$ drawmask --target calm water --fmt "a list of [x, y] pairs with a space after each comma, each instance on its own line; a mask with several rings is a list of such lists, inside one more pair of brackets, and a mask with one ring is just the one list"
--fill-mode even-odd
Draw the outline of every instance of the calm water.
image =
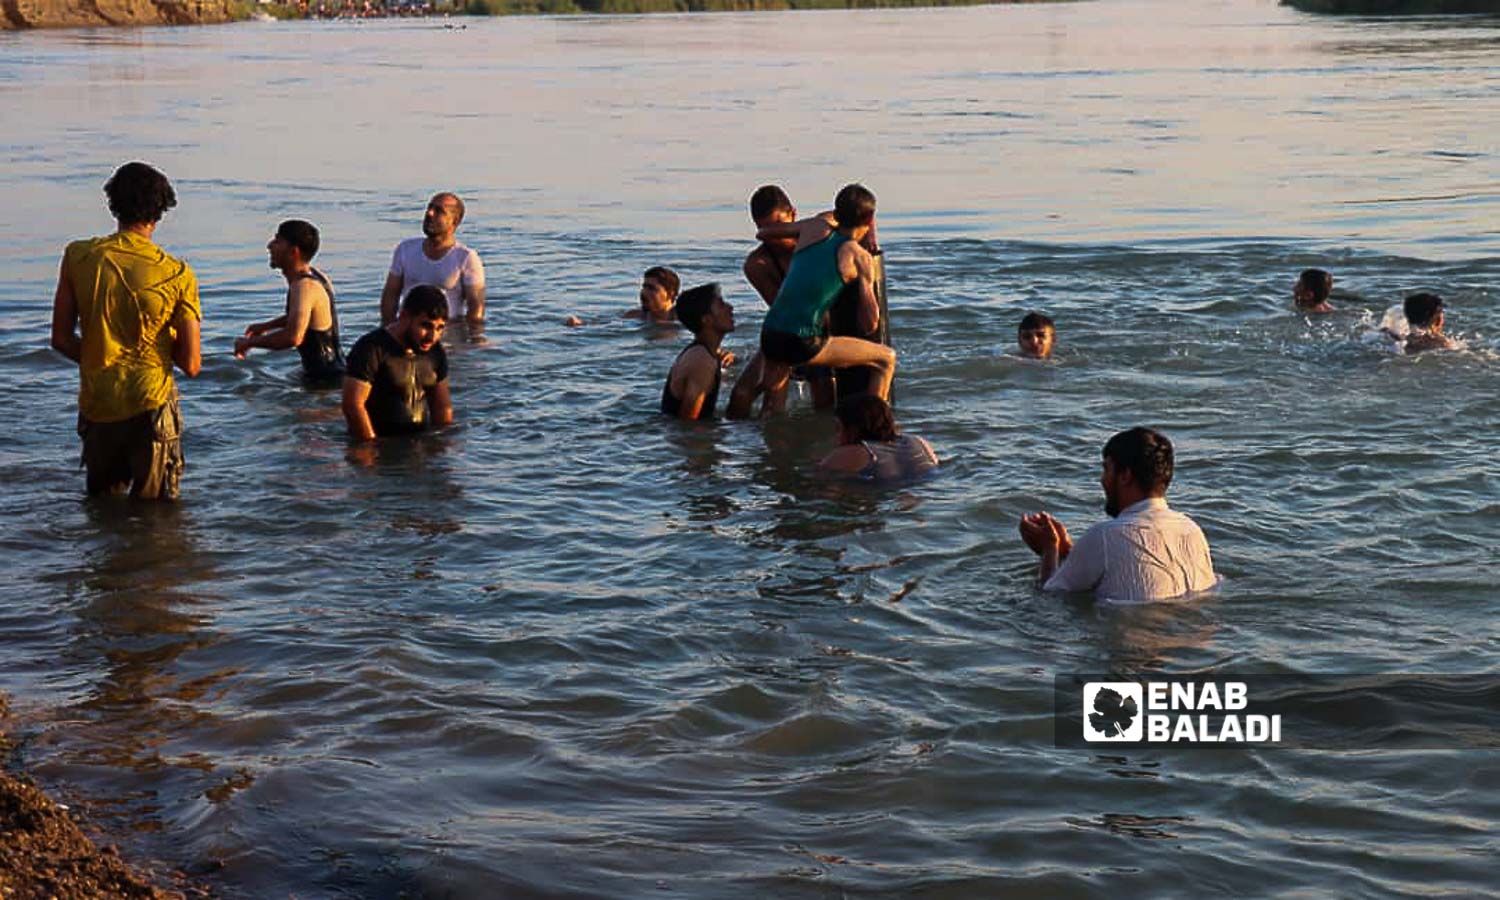
[[[5, 582], [0, 589], [0, 689], [15, 696], [26, 762], [45, 784], [83, 805], [134, 853], [188, 869], [226, 897], [1137, 897], [1156, 893], [1470, 896], [1493, 889], [1500, 764], [1493, 754], [1178, 750], [1111, 756], [1053, 749], [1051, 678], [1055, 672], [1482, 672], [1496, 670], [1500, 474], [1494, 462], [1500, 322], [1500, 21], [1329, 21], [1258, 1], [1107, 3], [858, 13], [236, 26], [206, 29], [0, 34], [0, 272], [0, 354]], [[750, 243], [744, 200], [760, 182], [781, 181], [808, 212], [856, 177], [879, 194], [897, 340], [899, 416], [948, 460], [940, 478], [899, 491], [838, 490], [811, 476], [833, 427], [804, 406], [771, 424], [681, 428], [653, 414], [661, 377], [683, 339], [618, 322], [646, 265], [674, 264], [689, 284], [719, 278], [741, 315], [736, 351], [752, 343], [761, 313], [737, 268]], [[62, 244], [109, 228], [99, 188], [115, 164], [150, 159], [175, 179], [181, 201], [157, 235], [199, 271], [206, 317], [204, 374], [183, 388], [190, 470], [174, 510], [81, 503], [70, 368], [45, 346], [49, 303]], [[485, 254], [492, 301], [488, 343], [452, 347], [457, 428], [351, 464], [333, 396], [303, 393], [288, 355], [231, 359], [232, 336], [278, 309], [283, 288], [260, 249], [279, 218], [307, 216], [325, 230], [321, 263], [339, 286], [347, 341], [372, 325], [390, 246], [417, 231], [428, 193], [458, 189], [471, 210], [460, 236]], [[1098, 447], [1111, 432], [1141, 422], [1165, 428], [1179, 447], [1173, 502], [1204, 525], [1227, 587], [1200, 603], [1109, 609], [1036, 594], [1015, 519], [1044, 506], [1078, 529], [1099, 518]], [[1465, 351], [1407, 359], [1360, 342], [1384, 308], [1420, 287], [1443, 292]], [[1307, 265], [1327, 266], [1355, 297], [1316, 323], [1288, 311], [1290, 280]], [[1059, 319], [1061, 354], [1052, 365], [1012, 357], [1016, 321], [1034, 306]]]

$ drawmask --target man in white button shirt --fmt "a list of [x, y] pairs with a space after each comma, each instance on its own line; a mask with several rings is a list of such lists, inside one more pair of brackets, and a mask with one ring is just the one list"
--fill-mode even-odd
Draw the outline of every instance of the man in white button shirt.
[[1093, 591], [1097, 598], [1125, 602], [1159, 600], [1210, 589], [1217, 584], [1207, 541], [1198, 525], [1186, 515], [1169, 509], [1165, 497], [1173, 472], [1173, 448], [1168, 438], [1153, 429], [1137, 427], [1114, 435], [1104, 446], [1101, 482], [1106, 498], [1105, 511], [1112, 519], [1092, 526], [1075, 545], [1063, 524], [1045, 512], [1022, 516], [1019, 529], [1025, 543], [1041, 557], [1039, 579], [1043, 590], [1070, 592]]
[[386, 326], [395, 321], [399, 303], [412, 288], [422, 284], [435, 285], [444, 292], [449, 308], [449, 322], [465, 321], [472, 327], [482, 326], [485, 307], [485, 281], [483, 265], [477, 252], [456, 240], [455, 233], [464, 216], [464, 203], [455, 193], [443, 192], [433, 196], [426, 209], [422, 225], [424, 237], [404, 240], [395, 248], [389, 273], [381, 295], [381, 323]]

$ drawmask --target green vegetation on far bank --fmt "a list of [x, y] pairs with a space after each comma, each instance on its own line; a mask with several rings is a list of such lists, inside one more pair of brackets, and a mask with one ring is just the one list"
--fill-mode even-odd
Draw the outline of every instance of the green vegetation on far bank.
[[1307, 12], [1341, 15], [1426, 15], [1449, 14], [1500, 14], [1500, 0], [1281, 0], [1282, 4]]
[[540, 14], [630, 14], [672, 12], [707, 12], [808, 9], [879, 8], [988, 5], [1004, 3], [1054, 2], [1058, 0], [464, 0], [463, 12], [476, 15]]

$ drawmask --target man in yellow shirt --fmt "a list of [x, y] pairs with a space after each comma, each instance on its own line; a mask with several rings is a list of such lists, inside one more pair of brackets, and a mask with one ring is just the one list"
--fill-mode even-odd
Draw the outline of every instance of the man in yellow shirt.
[[80, 366], [79, 425], [89, 494], [123, 491], [128, 486], [134, 499], [176, 499], [184, 460], [181, 448], [181, 418], [172, 370], [173, 363], [190, 378], [200, 370], [200, 308], [196, 278], [187, 264], [165, 253], [151, 241], [162, 214], [176, 205], [175, 193], [165, 175], [141, 162], [131, 162], [117, 169], [104, 188], [119, 229], [112, 235], [71, 242], [64, 253], [54, 300], [51, 333], [51, 346]]

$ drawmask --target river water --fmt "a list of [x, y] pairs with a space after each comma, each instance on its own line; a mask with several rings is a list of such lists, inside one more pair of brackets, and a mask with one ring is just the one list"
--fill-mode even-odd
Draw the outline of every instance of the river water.
[[[1107, 754], [1053, 747], [1051, 678], [1057, 673], [1494, 672], [1500, 480], [1494, 460], [1500, 243], [1500, 23], [1485, 19], [1339, 20], [1306, 16], [1261, 0], [1104, 2], [900, 11], [240, 25], [206, 28], [0, 34], [0, 272], [0, 416], [5, 420], [0, 688], [14, 696], [24, 765], [138, 856], [187, 869], [224, 897], [1131, 897], [1162, 893], [1471, 896], [1494, 888], [1499, 769], [1494, 753], [1184, 749]], [[759, 183], [781, 182], [808, 213], [856, 178], [878, 193], [898, 351], [898, 416], [946, 459], [939, 478], [884, 492], [836, 487], [812, 475], [833, 428], [802, 401], [778, 422], [682, 428], [654, 414], [661, 378], [684, 339], [620, 321], [645, 266], [672, 264], [688, 284], [721, 279], [742, 323], [729, 345], [745, 354], [762, 315], [737, 266], [752, 242], [744, 201]], [[73, 429], [76, 374], [46, 347], [50, 296], [63, 243], [110, 228], [99, 188], [115, 165], [148, 159], [173, 177], [180, 199], [157, 240], [192, 263], [203, 284], [205, 367], [183, 387], [189, 469], [175, 509], [83, 502]], [[491, 307], [486, 343], [451, 336], [455, 428], [351, 461], [333, 397], [298, 388], [289, 354], [231, 358], [232, 337], [278, 310], [283, 287], [261, 249], [280, 218], [305, 217], [320, 225], [349, 340], [372, 326], [391, 246], [417, 230], [427, 195], [457, 189], [470, 210], [459, 236], [485, 256]], [[1178, 444], [1172, 502], [1204, 525], [1225, 587], [1209, 599], [1144, 607], [1101, 606], [1037, 593], [1016, 518], [1047, 507], [1079, 530], [1099, 518], [1098, 449], [1111, 432], [1137, 423], [1162, 427]], [[1401, 358], [1361, 339], [1387, 307], [1418, 288], [1442, 292], [1462, 351]], [[1352, 296], [1315, 322], [1288, 309], [1295, 272], [1319, 264]], [[1015, 323], [1032, 307], [1058, 319], [1059, 357], [1041, 366], [1014, 357]]]

